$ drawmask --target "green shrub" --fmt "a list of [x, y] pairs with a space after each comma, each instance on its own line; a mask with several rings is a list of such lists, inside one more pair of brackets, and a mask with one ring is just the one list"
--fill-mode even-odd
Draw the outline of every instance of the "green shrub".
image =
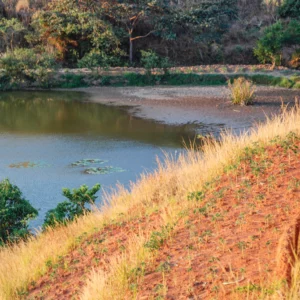
[[201, 75], [195, 74], [172, 74], [166, 77], [167, 81], [168, 84], [173, 85], [189, 85], [187, 84], [194, 85], [219, 85], [226, 84], [227, 80], [226, 76], [225, 76], [221, 74], [205, 74]]
[[290, 62], [289, 60], [289, 64], [292, 68], [299, 69], [300, 69], [300, 49], [297, 50], [293, 53]]
[[298, 89], [300, 89], [300, 82], [299, 82], [295, 83], [295, 85], [293, 87], [293, 88]]
[[141, 50], [141, 55], [142, 55], [141, 59], [141, 63], [143, 67], [147, 70], [147, 74], [149, 75], [151, 74], [153, 69], [155, 68], [159, 68], [163, 69], [165, 74], [168, 74], [168, 70], [171, 66], [171, 64], [168, 57], [165, 57], [163, 58], [157, 55], [154, 51], [150, 50], [151, 51], [145, 51]]
[[101, 81], [101, 85], [106, 86], [110, 85], [111, 81], [111, 80], [110, 76], [102, 76]]
[[87, 86], [87, 84], [84, 80], [84, 75], [80, 74], [64, 74], [66, 75], [62, 75], [61, 78], [62, 82], [58, 83], [58, 87], [63, 88], [72, 88], [83, 87]]
[[281, 53], [283, 45], [282, 40], [283, 42], [283, 26], [281, 22], [278, 22], [270, 26], [265, 29], [263, 37], [257, 42], [257, 47], [253, 50], [255, 55], [261, 63], [272, 63], [273, 66], [281, 64]]
[[[10, 49], [11, 52], [14, 49], [16, 45], [20, 45], [24, 41], [24, 37], [27, 32], [27, 30], [24, 26], [21, 21], [16, 18], [7, 19], [5, 18], [1, 18], [1, 13], [0, 15], [0, 44], [3, 48], [4, 49]], [[1, 1], [0, 3], [0, 8], [1, 6]]]
[[[272, 63], [274, 67], [276, 65], [281, 65], [282, 61], [282, 53], [284, 47], [289, 47], [296, 46], [300, 44], [300, 22], [296, 20], [292, 20], [287, 23], [283, 23], [280, 21], [270, 26], [265, 29], [264, 34], [259, 40], [255, 49], [254, 50], [255, 55], [261, 63]], [[290, 66], [293, 66], [293, 62], [298, 67], [299, 62], [298, 61], [297, 52], [295, 52], [294, 57], [291, 57]]]
[[43, 226], [44, 230], [48, 227], [52, 227], [61, 224], [66, 225], [68, 222], [72, 221], [77, 217], [82, 215], [90, 211], [89, 209], [84, 206], [87, 204], [94, 204], [97, 197], [95, 194], [100, 190], [100, 184], [96, 184], [95, 186], [90, 189], [86, 185], [82, 185], [79, 189], [73, 189], [72, 192], [68, 188], [63, 189], [63, 194], [68, 200], [58, 204], [56, 208], [48, 211], [45, 218]]
[[162, 68], [164, 72], [165, 75], [169, 74], [169, 69], [172, 65], [168, 57], [164, 57], [160, 59], [160, 68]]
[[228, 82], [228, 86], [231, 92], [231, 99], [233, 104], [244, 105], [249, 105], [253, 103], [253, 100], [255, 96], [254, 94], [255, 92], [255, 87], [251, 81], [243, 77], [242, 77], [235, 79], [232, 84], [229, 80]]
[[280, 87], [287, 88], [292, 88], [294, 84], [295, 83], [291, 80], [287, 78], [279, 78], [279, 79], [276, 85]]
[[[155, 75], [149, 74], [151, 75], [144, 75], [133, 73], [128, 73], [123, 76], [127, 80], [127, 85], [132, 86], [140, 86], [160, 84], [177, 85], [199, 85], [203, 86], [208, 85], [223, 85], [227, 83], [227, 77], [221, 74], [206, 74], [202, 75], [194, 74], [175, 74]], [[234, 78], [238, 76], [236, 75], [231, 77]]]
[[277, 86], [287, 88], [291, 88], [295, 85], [296, 81], [296, 79], [292, 77], [290, 79], [285, 77], [276, 77], [269, 75], [255, 74], [257, 75], [252, 75], [248, 77], [253, 81], [253, 83], [262, 85]]
[[251, 75], [251, 79], [255, 84], [264, 85], [276, 85], [274, 81], [275, 77], [270, 75], [256, 74], [255, 75]]
[[32, 49], [19, 48], [5, 53], [0, 59], [0, 68], [4, 69], [7, 75], [11, 77], [14, 81], [37, 81], [46, 75], [41, 73], [42, 71], [47, 73], [47, 69], [52, 69], [56, 66], [56, 62], [54, 56], [50, 54], [44, 53], [43, 55], [37, 53]]
[[153, 68], [159, 68], [160, 59], [158, 55], [153, 51], [143, 51], [142, 49], [141, 54], [141, 63], [143, 67], [147, 70], [147, 73], [151, 74]]
[[118, 56], [109, 56], [106, 54], [102, 52], [97, 52], [93, 51], [85, 55], [82, 59], [78, 61], [78, 64], [77, 64], [79, 68], [93, 68], [97, 67], [106, 68], [110, 67], [119, 66], [122, 64], [120, 57], [120, 53]]
[[0, 72], [0, 91], [4, 91], [7, 90], [11, 88], [10, 81], [10, 77], [6, 74], [1, 74]]
[[28, 226], [28, 221], [34, 218], [38, 215], [38, 211], [32, 207], [28, 200], [23, 199], [20, 189], [16, 186], [11, 184], [9, 180], [7, 179], [0, 182], [0, 245], [7, 242], [14, 242], [27, 237], [30, 233]]
[[155, 83], [155, 76], [152, 76], [150, 73], [148, 76], [140, 74], [132, 73], [126, 73], [128, 74], [124, 74], [124, 77], [127, 82], [127, 85], [132, 86], [137, 86], [154, 85]]

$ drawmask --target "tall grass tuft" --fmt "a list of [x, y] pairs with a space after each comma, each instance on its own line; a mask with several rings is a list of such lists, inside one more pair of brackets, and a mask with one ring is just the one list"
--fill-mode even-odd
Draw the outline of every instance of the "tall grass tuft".
[[229, 80], [228, 82], [228, 86], [231, 92], [231, 99], [233, 104], [238, 105], [248, 105], [253, 104], [253, 100], [255, 97], [255, 92], [256, 88], [251, 81], [243, 77], [240, 77], [236, 79], [235, 78], [232, 84]]

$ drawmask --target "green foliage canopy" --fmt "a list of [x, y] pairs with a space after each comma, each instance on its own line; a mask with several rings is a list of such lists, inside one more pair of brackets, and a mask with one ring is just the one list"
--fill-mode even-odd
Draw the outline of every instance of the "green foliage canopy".
[[99, 11], [91, 10], [90, 11], [89, 6], [84, 5], [76, 0], [63, 0], [61, 1], [55, 1], [49, 4], [49, 9], [45, 11], [39, 11], [34, 15], [32, 24], [40, 39], [45, 44], [52, 45], [58, 52], [61, 58], [64, 59], [69, 58], [70, 60], [77, 61], [77, 59], [82, 57], [92, 49], [96, 49], [111, 56], [119, 47], [120, 42], [114, 33], [110, 24], [102, 19]]
[[25, 80], [44, 80], [47, 74], [47, 69], [49, 68], [53, 69], [56, 65], [56, 61], [54, 56], [48, 53], [40, 54], [35, 52], [34, 49], [24, 48], [17, 48], [12, 51], [6, 52], [0, 59], [0, 69], [4, 69], [7, 75], [8, 75], [14, 80], [21, 82]]
[[283, 18], [296, 18], [300, 19], [300, 0], [285, 0], [285, 1], [281, 7], [279, 7], [278, 12], [279, 16]]
[[168, 69], [171, 65], [171, 64], [168, 58], [166, 57], [163, 58], [159, 56], [154, 52], [150, 50], [148, 51], [143, 51], [142, 49], [141, 53], [142, 57], [141, 58], [141, 63], [145, 68], [147, 71], [148, 75], [150, 75], [153, 68], [160, 68], [164, 69], [165, 74], [168, 73]]
[[0, 18], [0, 38], [3, 42], [4, 46], [6, 49], [10, 49], [12, 51], [24, 36], [27, 31], [23, 24], [17, 19], [16, 18], [8, 19], [4, 18]]
[[259, 41], [258, 40], [257, 45], [254, 50], [254, 54], [256, 55], [260, 62], [265, 63], [272, 62], [273, 66], [277, 65], [281, 65], [282, 61], [282, 53], [283, 47], [287, 46], [300, 45], [300, 21], [292, 20], [286, 24], [280, 21], [266, 28], [263, 35]]
[[195, 32], [195, 38], [206, 40], [215, 40], [219, 39], [224, 32], [228, 29], [232, 21], [236, 19], [238, 15], [237, 0], [220, 0], [218, 4], [204, 3], [206, 2], [201, 3], [195, 7], [185, 12], [185, 11], [177, 15], [176, 20], [176, 24], [181, 24], [190, 28]]

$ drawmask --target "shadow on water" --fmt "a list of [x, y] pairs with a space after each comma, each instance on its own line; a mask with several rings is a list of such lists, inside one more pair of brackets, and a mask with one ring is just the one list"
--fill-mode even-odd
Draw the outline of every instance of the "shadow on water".
[[139, 118], [133, 116], [123, 107], [108, 106], [89, 102], [86, 94], [75, 92], [27, 92], [0, 93], [0, 133], [5, 133], [34, 135], [61, 134], [70, 135], [72, 134], [90, 136], [99, 135], [108, 138], [113, 138], [130, 140], [149, 143], [161, 146], [172, 146], [177, 147], [182, 145], [183, 141], [194, 140], [197, 130], [209, 131], [211, 129], [199, 124], [191, 123], [183, 125], [169, 125]]

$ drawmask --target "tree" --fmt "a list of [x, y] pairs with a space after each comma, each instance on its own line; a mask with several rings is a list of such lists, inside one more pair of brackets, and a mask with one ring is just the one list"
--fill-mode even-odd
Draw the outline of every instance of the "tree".
[[87, 204], [94, 204], [97, 197], [95, 194], [100, 190], [100, 184], [96, 184], [95, 186], [90, 189], [86, 185], [82, 185], [79, 189], [73, 189], [72, 192], [68, 188], [63, 189], [63, 194], [68, 200], [58, 204], [56, 208], [48, 211], [45, 218], [43, 226], [44, 229], [50, 226], [51, 227], [58, 225], [56, 224], [61, 224], [65, 225], [69, 222], [74, 220], [75, 218], [84, 214], [91, 211], [84, 206]]
[[16, 186], [11, 184], [9, 180], [6, 179], [0, 182], [0, 245], [9, 241], [10, 242], [18, 241], [19, 239], [23, 239], [27, 237], [30, 233], [28, 226], [28, 221], [34, 218], [38, 215], [38, 211], [32, 207], [28, 200], [23, 199], [20, 189]]
[[53, 55], [45, 53], [41, 54], [37, 53], [32, 49], [24, 48], [17, 48], [12, 51], [6, 52], [0, 59], [0, 68], [5, 70], [7, 75], [13, 80], [22, 81], [39, 81], [42, 83], [47, 81], [50, 74], [52, 69], [56, 67], [56, 61]]
[[210, 3], [209, 1], [204, 1], [187, 11], [177, 15], [177, 24], [183, 24], [189, 28], [192, 29], [195, 35], [195, 39], [208, 40], [216, 40], [220, 39], [221, 35], [226, 32], [229, 28], [232, 21], [236, 19], [238, 15], [237, 0], [219, 0], [217, 4]]
[[271, 62], [274, 68], [277, 65], [281, 65], [282, 61], [282, 53], [284, 47], [291, 47], [296, 46], [296, 52], [298, 49], [297, 47], [300, 43], [300, 22], [296, 20], [292, 20], [287, 23], [283, 23], [280, 21], [266, 28], [263, 35], [257, 43], [254, 53], [256, 55], [260, 62], [265, 63]]
[[4, 43], [4, 48], [9, 49], [12, 51], [14, 50], [16, 44], [20, 45], [20, 42], [24, 36], [26, 30], [22, 23], [17, 19], [13, 18], [13, 19], [0, 18], [0, 39], [1, 37]]
[[[182, 56], [187, 52], [185, 48], [194, 48], [198, 53], [202, 60], [203, 58], [203, 50], [209, 55], [211, 55], [211, 60], [214, 61], [222, 60], [224, 51], [218, 50], [222, 44], [222, 37], [229, 29], [234, 20], [238, 18], [238, 13], [237, 0], [220, 0], [216, 2], [212, 1], [202, 1], [186, 10], [175, 9], [164, 21], [159, 24], [162, 29], [159, 33], [162, 38], [168, 40], [177, 40], [181, 42], [186, 41], [185, 46], [178, 50], [182, 52]], [[190, 58], [186, 58], [187, 61]], [[190, 63], [195, 63], [191, 61]]]
[[283, 18], [300, 18], [300, 0], [285, 0], [285, 1], [281, 7], [279, 7], [278, 12], [279, 16]]
[[[153, 34], [158, 30], [154, 26], [159, 23], [159, 20], [163, 15], [167, 13], [167, 9], [161, 0], [118, 0], [110, 6], [106, 8], [106, 13], [110, 19], [115, 21], [119, 25], [123, 26], [126, 30], [128, 35], [129, 43], [129, 60], [132, 65], [134, 59], [133, 55], [134, 49], [134, 41], [147, 37]], [[140, 34], [136, 35], [137, 30], [140, 24], [143, 24], [143, 27], [147, 29], [145, 33]]]
[[39, 11], [34, 15], [32, 24], [39, 38], [45, 45], [49, 45], [57, 50], [61, 59], [67, 59], [75, 61], [91, 51], [91, 49], [96, 49], [106, 54], [111, 56], [118, 50], [120, 42], [114, 33], [110, 24], [102, 19], [101, 11], [96, 9], [94, 2], [89, 1], [65, 0], [56, 0], [50, 3], [47, 10]]
[[266, 28], [263, 35], [259, 40], [255, 49], [254, 50], [255, 55], [261, 63], [267, 63], [272, 62], [273, 68], [277, 65], [281, 65], [281, 53], [283, 45], [283, 25], [279, 20], [278, 22]]

